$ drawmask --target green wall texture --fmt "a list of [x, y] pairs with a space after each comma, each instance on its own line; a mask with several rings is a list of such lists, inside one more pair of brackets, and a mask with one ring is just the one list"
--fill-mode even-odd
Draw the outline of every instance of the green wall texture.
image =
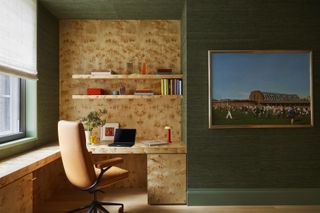
[[38, 19], [37, 50], [37, 60], [38, 72], [37, 97], [38, 101], [37, 105], [38, 111], [38, 134], [39, 142], [42, 143], [57, 141], [57, 124], [59, 117], [59, 32], [58, 19], [54, 17], [51, 13], [40, 4], [38, 4]]
[[[290, 203], [290, 194], [297, 193], [301, 190], [308, 194], [308, 190], [317, 190], [320, 186], [320, 154], [319, 103], [320, 27], [320, 4], [315, 0], [192, 0], [187, 0], [187, 68], [186, 72], [187, 76], [187, 122], [186, 126], [188, 150], [188, 189], [190, 205], [207, 204], [239, 204], [258, 203], [253, 195], [245, 202], [239, 198], [249, 190], [272, 189], [274, 193], [280, 188], [286, 191], [282, 196], [289, 196], [281, 203]], [[208, 129], [208, 50], [251, 50], [277, 49], [283, 50], [298, 49], [311, 49], [313, 53], [313, 80], [314, 120], [315, 126], [311, 128], [279, 129]], [[227, 192], [229, 189], [234, 196], [229, 202], [219, 202], [219, 191]], [[275, 195], [274, 200], [268, 198], [260, 203], [277, 203]], [[309, 193], [311, 202], [319, 202], [319, 198], [315, 201], [314, 192]], [[292, 192], [293, 187], [298, 190]]]

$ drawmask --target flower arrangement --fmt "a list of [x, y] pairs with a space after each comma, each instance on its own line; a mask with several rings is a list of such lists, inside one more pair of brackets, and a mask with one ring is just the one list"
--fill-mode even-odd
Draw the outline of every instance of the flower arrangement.
[[105, 119], [101, 119], [101, 115], [107, 113], [107, 111], [105, 109], [103, 110], [100, 109], [99, 111], [93, 111], [91, 112], [85, 117], [80, 120], [83, 124], [86, 131], [91, 131], [95, 128], [101, 126], [103, 126], [106, 122], [106, 120]]

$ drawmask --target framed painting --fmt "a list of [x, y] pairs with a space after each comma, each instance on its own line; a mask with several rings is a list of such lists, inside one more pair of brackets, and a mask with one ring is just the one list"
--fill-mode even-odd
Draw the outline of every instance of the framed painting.
[[268, 128], [313, 127], [312, 82], [312, 52], [304, 50], [241, 50], [225, 51], [221, 50], [217, 51], [212, 50], [208, 52], [209, 106], [209, 128]]
[[119, 128], [119, 123], [106, 123], [102, 128], [101, 126], [100, 133], [100, 140], [103, 141], [113, 141], [114, 139], [116, 129]]

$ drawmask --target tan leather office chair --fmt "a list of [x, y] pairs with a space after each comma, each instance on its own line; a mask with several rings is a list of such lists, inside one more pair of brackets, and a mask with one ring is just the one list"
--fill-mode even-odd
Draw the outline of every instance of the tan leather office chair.
[[95, 163], [92, 161], [92, 157], [86, 148], [84, 130], [82, 123], [67, 121], [59, 121], [58, 126], [58, 132], [59, 142], [62, 160], [65, 172], [67, 177], [72, 184], [82, 190], [93, 194], [93, 201], [89, 204], [83, 207], [75, 209], [68, 212], [76, 212], [84, 209], [88, 209], [87, 213], [99, 211], [108, 212], [102, 205], [120, 205], [119, 212], [123, 212], [123, 204], [119, 203], [101, 202], [97, 200], [96, 192], [103, 192], [101, 189], [123, 179], [128, 178], [128, 171], [114, 166], [119, 163], [123, 162], [123, 158], [115, 158]]

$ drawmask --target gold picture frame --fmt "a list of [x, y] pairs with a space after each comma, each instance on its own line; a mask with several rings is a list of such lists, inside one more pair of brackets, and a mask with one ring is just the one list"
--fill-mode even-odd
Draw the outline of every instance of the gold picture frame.
[[208, 50], [208, 64], [209, 128], [301, 128], [313, 126], [313, 106], [312, 83], [312, 51], [308, 50]]

